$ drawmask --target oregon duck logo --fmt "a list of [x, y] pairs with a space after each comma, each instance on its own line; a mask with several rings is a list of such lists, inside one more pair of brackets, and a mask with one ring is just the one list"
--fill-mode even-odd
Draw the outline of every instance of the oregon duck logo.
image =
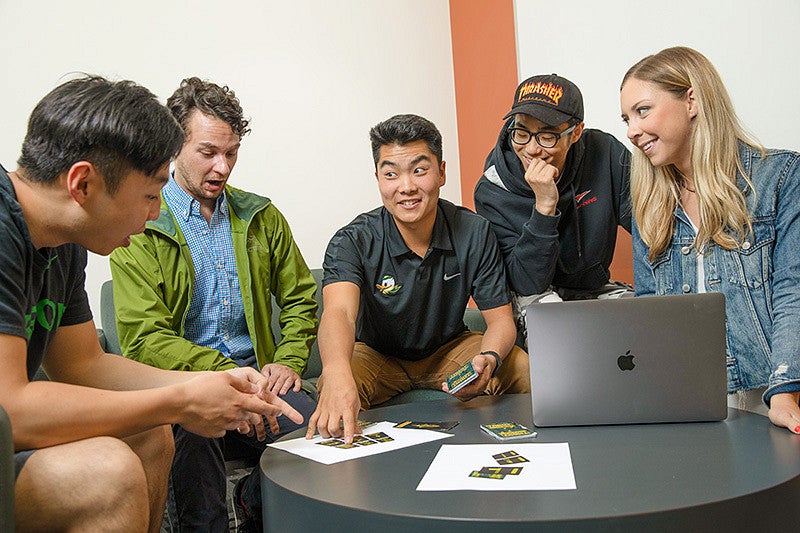
[[392, 295], [397, 293], [401, 289], [402, 285], [396, 284], [395, 280], [392, 276], [388, 275], [384, 275], [380, 284], [376, 284], [376, 288], [378, 288], [382, 294], [387, 295]]

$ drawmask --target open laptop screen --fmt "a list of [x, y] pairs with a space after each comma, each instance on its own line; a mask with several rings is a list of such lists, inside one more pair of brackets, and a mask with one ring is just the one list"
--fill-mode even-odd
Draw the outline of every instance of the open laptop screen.
[[534, 304], [526, 310], [534, 425], [553, 426], [700, 421], [723, 420], [727, 415], [725, 308], [724, 297], [720, 292], [607, 300], [592, 300]]

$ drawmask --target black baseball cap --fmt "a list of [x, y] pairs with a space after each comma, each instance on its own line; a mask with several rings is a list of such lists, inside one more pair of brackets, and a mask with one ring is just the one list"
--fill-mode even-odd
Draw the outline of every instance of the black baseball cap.
[[582, 94], [576, 85], [570, 81], [556, 74], [536, 75], [525, 80], [517, 87], [512, 108], [503, 118], [506, 119], [517, 113], [527, 114], [543, 122], [549, 126], [556, 126], [573, 119], [583, 122], [584, 112]]

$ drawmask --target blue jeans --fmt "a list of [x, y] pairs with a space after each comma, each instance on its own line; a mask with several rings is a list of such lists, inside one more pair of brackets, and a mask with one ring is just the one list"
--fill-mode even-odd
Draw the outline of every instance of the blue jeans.
[[[316, 407], [314, 400], [302, 391], [290, 391], [281, 397], [305, 418], [300, 426], [284, 416], [277, 417], [281, 433], [273, 435], [267, 430], [267, 440], [259, 442], [255, 437], [247, 437], [230, 430], [224, 438], [205, 438], [187, 431], [178, 425], [173, 426], [175, 441], [175, 455], [171, 472], [172, 492], [174, 499], [177, 531], [227, 532], [229, 527], [226, 499], [226, 474], [224, 460], [225, 439], [243, 439], [253, 450], [253, 455], [259, 455], [269, 443], [281, 436], [305, 425]], [[261, 516], [260, 480], [257, 466], [243, 490], [243, 498], [248, 509], [257, 516]]]

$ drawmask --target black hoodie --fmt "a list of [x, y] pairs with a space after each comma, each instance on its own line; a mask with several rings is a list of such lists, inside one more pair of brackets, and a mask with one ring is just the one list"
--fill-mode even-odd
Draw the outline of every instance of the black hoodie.
[[504, 260], [511, 289], [521, 295], [540, 294], [551, 287], [590, 290], [599, 288], [610, 280], [609, 266], [612, 261], [618, 224], [630, 232], [631, 222], [629, 179], [630, 171], [630, 153], [615, 137], [599, 130], [586, 129], [579, 140], [570, 148], [558, 183], [559, 199], [555, 216], [545, 216], [534, 210], [535, 196], [524, 178], [524, 169], [508, 138], [509, 121], [502, 129], [496, 145], [487, 157], [484, 174], [476, 184], [474, 195], [476, 212], [489, 220], [498, 240]]

